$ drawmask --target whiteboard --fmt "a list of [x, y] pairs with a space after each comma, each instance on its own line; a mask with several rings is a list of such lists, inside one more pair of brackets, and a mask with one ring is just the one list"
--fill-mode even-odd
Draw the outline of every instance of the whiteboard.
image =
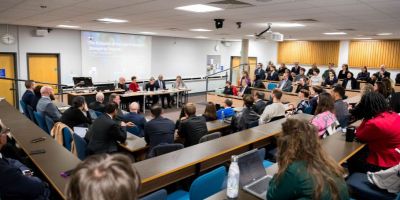
[[97, 83], [102, 82], [114, 82], [121, 76], [129, 80], [131, 76], [136, 76], [140, 79], [149, 77], [151, 73], [151, 36], [146, 36], [126, 34], [122, 34], [99, 32], [82, 31], [81, 34], [82, 62], [82, 76], [92, 77], [93, 82]]

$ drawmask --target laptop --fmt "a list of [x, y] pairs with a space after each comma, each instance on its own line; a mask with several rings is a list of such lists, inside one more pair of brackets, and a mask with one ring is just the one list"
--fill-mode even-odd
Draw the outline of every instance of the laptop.
[[253, 149], [253, 150], [246, 152], [242, 154], [238, 155], [238, 162], [240, 173], [240, 179], [239, 183], [242, 188], [246, 191], [255, 196], [261, 199], [266, 199], [266, 195], [268, 190], [269, 184], [272, 178], [272, 176], [266, 174], [266, 172], [262, 162], [262, 159], [259, 154], [257, 149]]

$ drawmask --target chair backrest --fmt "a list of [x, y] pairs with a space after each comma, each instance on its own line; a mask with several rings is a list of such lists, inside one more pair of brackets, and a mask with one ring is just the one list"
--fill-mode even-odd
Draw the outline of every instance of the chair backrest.
[[24, 115], [30, 119], [31, 119], [27, 110], [27, 107], [24, 101], [21, 100], [19, 101], [24, 114]]
[[270, 121], [271, 122], [281, 119], [282, 119], [286, 117], [283, 115], [281, 116], [277, 116], [272, 118]]
[[63, 145], [67, 150], [71, 151], [71, 142], [73, 141], [72, 134], [70, 131], [71, 130], [67, 127], [64, 127], [62, 131], [63, 135]]
[[34, 112], [35, 119], [39, 127], [46, 132], [49, 133], [49, 132], [46, 125], [44, 117], [39, 113], [35, 111]]
[[190, 200], [202, 200], [222, 190], [223, 186], [223, 183], [226, 177], [227, 172], [224, 166], [222, 166], [218, 168], [199, 177], [194, 180], [189, 190]]
[[80, 160], [84, 160], [86, 158], [86, 154], [87, 144], [85, 140], [81, 137], [78, 135], [74, 133], [73, 136], [73, 141], [74, 141], [77, 152], [78, 157]]
[[93, 111], [96, 113], [97, 117], [101, 117], [99, 116], [103, 115], [103, 113], [98, 111]]
[[134, 127], [129, 127], [127, 128], [127, 132], [131, 133], [139, 137], [144, 137], [144, 135], [142, 135], [142, 132], [138, 126], [132, 126]]
[[29, 117], [31, 121], [37, 124], [37, 123], [34, 116], [34, 112], [33, 108], [29, 105], [26, 105], [27, 110]]
[[253, 121], [249, 121], [245, 123], [246, 127], [245, 128], [247, 129], [255, 127], [259, 125], [259, 121], [257, 120]]
[[261, 160], [265, 160], [265, 156], [266, 152], [265, 148], [260, 148], [259, 150], [258, 148], [258, 153], [261, 159]]
[[95, 111], [91, 109], [88, 110], [90, 116], [92, 120], [94, 120], [98, 118], [98, 116], [96, 112], [97, 111]]
[[276, 88], [277, 87], [277, 83], [268, 83], [267, 88], [267, 90], [272, 90]]
[[48, 133], [50, 133], [54, 125], [54, 121], [49, 117], [46, 115], [45, 114], [45, 118], [44, 116], [45, 120], [46, 126], [49, 131]]
[[184, 148], [183, 144], [175, 143], [177, 144], [170, 144], [162, 143], [152, 148], [149, 154], [148, 158], [154, 157], [168, 153]]
[[167, 191], [164, 189], [160, 189], [162, 190], [159, 190], [146, 196], [139, 199], [140, 200], [166, 200], [167, 198]]
[[200, 138], [199, 143], [201, 143], [215, 139], [221, 137], [221, 132], [216, 132], [209, 134], [205, 135]]

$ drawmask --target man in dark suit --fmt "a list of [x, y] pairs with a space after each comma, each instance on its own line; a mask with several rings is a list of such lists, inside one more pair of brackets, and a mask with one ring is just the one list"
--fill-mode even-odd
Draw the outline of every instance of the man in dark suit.
[[124, 77], [120, 77], [119, 80], [118, 87], [119, 89], [123, 89], [124, 91], [128, 91], [129, 89], [126, 85], [126, 79]]
[[114, 120], [119, 121], [121, 121], [123, 118], [125, 112], [126, 114], [126, 111], [121, 110], [120, 107], [121, 99], [120, 95], [116, 93], [112, 93], [111, 95], [110, 93], [109, 99], [109, 103], [113, 103], [117, 104], [117, 113]]
[[124, 143], [127, 137], [126, 126], [133, 126], [135, 125], [131, 122], [126, 123], [122, 121], [118, 123], [118, 122], [114, 120], [117, 114], [118, 105], [113, 102], [109, 102], [105, 107], [105, 114], [97, 118], [93, 123], [85, 137], [86, 140], [88, 141], [87, 152], [89, 155], [102, 153], [110, 153], [117, 152], [118, 148], [118, 142]]
[[[158, 78], [158, 79], [155, 84], [156, 89], [167, 90], [165, 83], [165, 81], [163, 79], [163, 75], [159, 75]], [[161, 99], [161, 103], [163, 108], [167, 108], [166, 107], [164, 103], [164, 100], [167, 99], [167, 104], [168, 108], [171, 108], [171, 97], [169, 93], [167, 94], [163, 94], [159, 95]]]
[[144, 115], [138, 113], [139, 109], [139, 104], [136, 102], [132, 102], [129, 106], [129, 110], [130, 112], [128, 114], [124, 115], [124, 121], [129, 121], [135, 124], [137, 128], [137, 133], [130, 132], [140, 137], [143, 137], [144, 135], [144, 127], [146, 123], [146, 119], [145, 119]]
[[241, 83], [242, 86], [238, 94], [238, 96], [242, 97], [247, 94], [251, 94], [251, 89], [247, 84], [245, 80], [242, 80]]
[[376, 72], [375, 74], [378, 78], [379, 82], [380, 81], [384, 78], [389, 78], [390, 80], [390, 77], [391, 73], [385, 70], [385, 65], [381, 65], [380, 67], [380, 71]]
[[96, 96], [96, 100], [95, 102], [91, 102], [88, 107], [93, 110], [96, 111], [104, 113], [105, 111], [105, 106], [103, 102], [104, 102], [104, 94], [101, 92], [97, 92]]
[[154, 105], [151, 109], [151, 114], [153, 118], [153, 119], [146, 123], [144, 127], [144, 131], [145, 139], [146, 143], [150, 145], [150, 149], [162, 143], [165, 143], [170, 144], [174, 143], [174, 137], [175, 125], [173, 121], [167, 118], [165, 118], [161, 116], [162, 112], [162, 107], [159, 105]]
[[262, 83], [262, 79], [260, 79], [259, 75], [256, 75], [254, 80], [252, 84], [252, 87], [256, 88], [260, 88], [265, 89], [265, 86], [263, 82]]
[[[155, 91], [157, 90], [154, 77], [151, 77], [149, 80], [149, 82], [145, 84], [144, 90], [147, 91]], [[152, 100], [152, 105], [154, 105], [158, 103], [158, 95], [151, 95], [146, 97], [147, 101]]]
[[26, 105], [30, 105], [33, 109], [34, 107], [35, 109], [36, 105], [37, 98], [34, 93], [35, 82], [31, 80], [26, 80], [25, 83], [26, 90], [21, 99]]
[[262, 63], [258, 63], [257, 66], [257, 68], [255, 70], [255, 76], [259, 76], [260, 79], [263, 80], [266, 78], [265, 71], [264, 69], [263, 71], [263, 65]]
[[262, 114], [266, 106], [266, 102], [264, 100], [265, 94], [263, 92], [259, 91], [254, 94], [254, 99], [255, 103], [254, 106], [254, 110], [260, 115]]
[[[50, 194], [47, 183], [44, 182], [37, 177], [33, 176], [33, 173], [27, 167], [17, 160], [6, 158], [0, 153], [0, 198], [3, 199], [48, 199]], [[7, 132], [5, 132], [4, 127], [0, 126], [0, 151], [7, 143]]]
[[299, 62], [295, 62], [293, 68], [292, 66], [291, 72], [293, 72], [297, 74], [297, 76], [300, 72], [300, 68], [302, 67], [299, 66]]
[[292, 86], [292, 82], [287, 78], [289, 78], [289, 74], [287, 72], [283, 74], [283, 78], [282, 81], [279, 82], [278, 87], [280, 89], [285, 92], [292, 92], [293, 87]]
[[187, 103], [184, 108], [185, 118], [180, 120], [182, 120], [179, 126], [178, 131], [179, 136], [184, 139], [184, 146], [186, 147], [194, 145], [199, 143], [200, 138], [208, 133], [206, 122], [205, 118], [201, 116], [196, 116], [196, 108], [194, 104], [192, 103]]

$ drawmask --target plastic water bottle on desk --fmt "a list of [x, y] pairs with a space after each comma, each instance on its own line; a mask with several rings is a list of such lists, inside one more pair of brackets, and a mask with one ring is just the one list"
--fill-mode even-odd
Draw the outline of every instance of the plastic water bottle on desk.
[[222, 109], [221, 114], [221, 122], [223, 122], [225, 117], [224, 112]]
[[239, 187], [239, 182], [240, 172], [239, 167], [237, 161], [237, 156], [232, 156], [228, 174], [227, 187], [227, 197], [230, 198], [236, 198], [238, 197]]

